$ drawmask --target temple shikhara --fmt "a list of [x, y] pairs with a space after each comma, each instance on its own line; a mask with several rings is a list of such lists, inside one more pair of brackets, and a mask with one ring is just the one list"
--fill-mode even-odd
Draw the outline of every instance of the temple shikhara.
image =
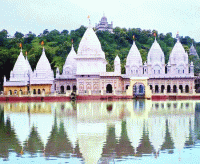
[[[61, 73], [57, 67], [55, 78], [49, 62], [45, 54], [45, 49], [43, 48], [42, 54], [38, 62], [35, 70], [33, 72], [28, 61], [23, 55], [21, 50], [20, 54], [15, 64], [13, 69], [10, 73], [10, 78], [8, 82], [4, 77], [4, 93], [7, 94], [24, 94], [28, 93], [34, 95], [49, 93], [61, 93], [70, 95], [74, 91], [78, 95], [105, 95], [110, 94], [117, 95], [124, 94], [128, 95], [149, 97], [153, 94], [170, 94], [174, 93], [179, 94], [195, 94], [194, 81], [195, 80], [194, 73], [194, 65], [188, 61], [188, 55], [178, 38], [170, 54], [168, 63], [165, 63], [165, 55], [155, 37], [155, 39], [148, 53], [147, 60], [143, 65], [141, 55], [134, 41], [130, 50], [127, 55], [125, 68], [126, 72], [125, 74], [121, 74], [121, 65], [119, 56], [116, 56], [114, 63], [114, 72], [106, 72], [106, 66], [107, 62], [99, 40], [91, 25], [89, 25], [79, 44], [78, 50], [76, 53], [72, 45], [71, 50], [66, 59], [62, 72]], [[196, 51], [193, 44], [190, 49], [190, 55], [197, 55]], [[104, 16], [101, 21], [107, 21], [106, 17]]]

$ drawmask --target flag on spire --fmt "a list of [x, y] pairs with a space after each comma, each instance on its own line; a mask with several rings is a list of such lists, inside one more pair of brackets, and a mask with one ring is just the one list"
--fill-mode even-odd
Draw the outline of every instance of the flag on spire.
[[71, 39], [72, 45], [73, 43], [73, 39]]
[[135, 42], [135, 35], [133, 35], [133, 39]]
[[42, 41], [41, 43], [42, 47], [44, 45], [44, 41]]
[[90, 15], [87, 16], [89, 17], [87, 17], [89, 21], [89, 26], [91, 24], [90, 19]]
[[178, 30], [176, 36], [177, 41], [180, 41], [179, 32]]
[[157, 35], [155, 31], [153, 35], [155, 38]]
[[26, 52], [26, 57], [27, 55], [27, 50]]
[[22, 43], [21, 44], [20, 42], [19, 47], [22, 48]]

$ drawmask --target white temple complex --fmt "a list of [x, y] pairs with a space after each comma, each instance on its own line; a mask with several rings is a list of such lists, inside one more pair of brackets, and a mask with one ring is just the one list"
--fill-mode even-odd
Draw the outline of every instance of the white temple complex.
[[[105, 94], [109, 94], [111, 93], [116, 94], [122, 92], [126, 92], [130, 84], [130, 78], [139, 77], [143, 78], [148, 77], [148, 83], [153, 94], [158, 93], [163, 93], [167, 94], [176, 93], [194, 93], [194, 69], [193, 63], [188, 63], [188, 55], [178, 39], [171, 53], [169, 58], [169, 62], [165, 65], [165, 57], [163, 52], [161, 48], [156, 39], [155, 40], [148, 53], [147, 61], [143, 65], [141, 55], [134, 41], [127, 57], [126, 64], [125, 68], [127, 73], [121, 75], [121, 68], [119, 55], [115, 57], [114, 64], [114, 72], [106, 72], [106, 64], [105, 55], [101, 47], [99, 40], [96, 35], [91, 26], [89, 25], [79, 45], [77, 56], [72, 46], [72, 49], [76, 63], [77, 69], [72, 63], [71, 67], [78, 71], [73, 71], [73, 76], [70, 76], [70, 73], [64, 77], [63, 75], [57, 74], [54, 82], [56, 87], [55, 90], [60, 93], [64, 93], [71, 88], [71, 90], [76, 88], [78, 90], [78, 94], [94, 94], [98, 93]], [[144, 91], [144, 86], [139, 85], [135, 92], [139, 94]], [[71, 51], [68, 57], [67, 56], [66, 62], [71, 58]], [[64, 64], [63, 71], [66, 67]]]
[[[10, 74], [10, 79], [8, 82], [4, 77], [4, 90], [5, 94], [10, 94], [17, 93], [21, 90], [23, 92], [29, 92], [32, 94], [53, 93], [64, 93], [68, 95], [75, 91], [77, 95], [102, 95], [111, 94], [115, 95], [120, 94], [131, 94], [137, 96], [142, 96], [151, 90], [153, 94], [173, 94], [171, 93], [180, 94], [195, 94], [194, 81], [194, 65], [188, 61], [188, 54], [184, 49], [178, 38], [176, 43], [171, 52], [168, 63], [165, 63], [165, 56], [156, 38], [148, 53], [147, 60], [143, 65], [141, 55], [134, 41], [132, 46], [127, 56], [125, 70], [126, 68], [126, 73], [121, 75], [121, 64], [119, 56], [116, 56], [114, 63], [114, 72], [106, 72], [106, 66], [107, 62], [99, 40], [91, 25], [89, 25], [80, 42], [77, 53], [74, 49], [73, 44], [69, 54], [66, 59], [62, 74], [57, 67], [55, 79], [49, 62], [45, 54], [45, 50], [43, 49], [41, 57], [37, 64], [36, 68], [33, 73], [27, 58], [26, 60], [21, 51], [13, 69]], [[139, 80], [130, 87], [130, 80], [138, 79]], [[146, 85], [141, 81], [146, 79], [147, 81]]]

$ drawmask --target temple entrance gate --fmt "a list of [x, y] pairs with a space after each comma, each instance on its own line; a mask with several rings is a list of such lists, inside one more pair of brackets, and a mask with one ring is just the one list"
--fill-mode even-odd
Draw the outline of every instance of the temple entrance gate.
[[134, 84], [133, 87], [133, 96], [134, 98], [139, 97], [143, 98], [145, 95], [145, 87], [143, 83], [140, 83], [138, 82]]
[[110, 84], [109, 83], [106, 87], [106, 93], [112, 93], [112, 85]]
[[130, 78], [130, 84], [127, 90], [126, 89], [126, 94], [130, 96], [133, 96], [134, 98], [138, 97], [147, 98], [151, 98], [152, 94], [152, 93], [148, 84], [148, 79], [150, 78], [146, 77], [134, 77]]

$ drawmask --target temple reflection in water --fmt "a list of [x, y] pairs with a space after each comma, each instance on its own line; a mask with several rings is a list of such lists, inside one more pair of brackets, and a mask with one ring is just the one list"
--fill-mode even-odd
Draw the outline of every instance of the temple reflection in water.
[[52, 157], [71, 159], [78, 159], [79, 162], [83, 161], [86, 163], [108, 163], [117, 160], [123, 160], [148, 156], [152, 156], [156, 158], [160, 158], [160, 154], [163, 152], [169, 155], [177, 152], [179, 159], [183, 158], [181, 155], [184, 149], [191, 148], [200, 143], [200, 101], [162, 101], [158, 102], [149, 100], [130, 100], [128, 101], [107, 101], [69, 102], [61, 102], [47, 103], [43, 102], [19, 103], [8, 103], [0, 104], [0, 159], [9, 160], [9, 154], [13, 152], [17, 154], [17, 158], [28, 154], [36, 158], [38, 153], [43, 156], [46, 160]]

